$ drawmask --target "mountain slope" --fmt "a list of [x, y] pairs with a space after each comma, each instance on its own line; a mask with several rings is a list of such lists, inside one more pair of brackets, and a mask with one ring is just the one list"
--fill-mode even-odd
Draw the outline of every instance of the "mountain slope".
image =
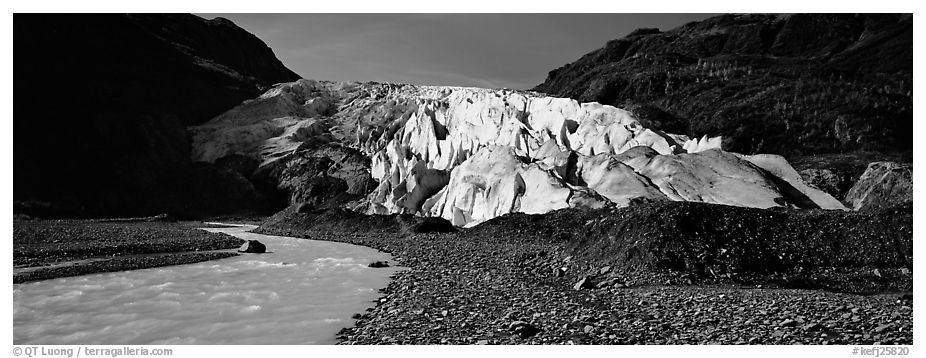
[[16, 209], [51, 216], [136, 216], [166, 212], [189, 215], [252, 208], [261, 200], [249, 182], [237, 173], [191, 162], [185, 126], [199, 124], [247, 99], [258, 95], [275, 83], [295, 80], [300, 77], [281, 64], [267, 45], [226, 19], [207, 20], [191, 15], [123, 14], [15, 14], [14, 19], [14, 131], [16, 135], [14, 146], [14, 199], [21, 204]]
[[687, 24], [666, 32], [655, 29], [640, 29], [551, 72], [535, 90], [557, 96], [622, 106], [638, 114], [643, 122], [656, 128], [685, 134], [710, 133], [724, 136], [724, 149], [748, 154], [762, 152], [791, 156], [864, 150], [892, 152], [911, 150], [912, 141], [912, 14], [795, 14], [788, 16], [764, 15], [725, 15]]

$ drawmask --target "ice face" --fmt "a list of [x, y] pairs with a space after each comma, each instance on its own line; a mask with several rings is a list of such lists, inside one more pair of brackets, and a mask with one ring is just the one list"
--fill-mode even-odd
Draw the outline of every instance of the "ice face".
[[[633, 198], [694, 201], [750, 207], [794, 206], [812, 208], [845, 209], [840, 203], [827, 194], [803, 184], [786, 161], [724, 152], [721, 137], [690, 137], [645, 127], [633, 112], [612, 106], [552, 97], [532, 92], [476, 88], [360, 83], [339, 84], [321, 81], [302, 80], [277, 86], [258, 98], [245, 102], [201, 126], [191, 128], [194, 161], [211, 161], [233, 153], [248, 156], [265, 166], [285, 159], [302, 148], [336, 143], [361, 153], [371, 162], [366, 169], [377, 185], [362, 204], [353, 206], [368, 214], [406, 213], [442, 217], [459, 226], [472, 226], [509, 212], [540, 213], [570, 207], [624, 206]], [[329, 174], [338, 178], [356, 176], [356, 169], [342, 175], [335, 169]], [[294, 135], [299, 129], [308, 134]]]

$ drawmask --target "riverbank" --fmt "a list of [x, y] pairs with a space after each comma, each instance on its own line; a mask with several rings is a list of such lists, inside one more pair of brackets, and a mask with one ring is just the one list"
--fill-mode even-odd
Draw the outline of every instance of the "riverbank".
[[206, 232], [197, 228], [210, 226], [199, 222], [176, 222], [139, 219], [133, 220], [50, 220], [14, 218], [13, 243], [14, 273], [13, 282], [17, 283], [96, 273], [139, 269], [192, 263], [237, 256], [233, 250], [241, 246], [242, 240], [227, 235]]
[[564, 210], [542, 215], [508, 215], [470, 229], [449, 233], [432, 232], [417, 218], [405, 216], [364, 216], [338, 211], [296, 213], [293, 207], [268, 219], [256, 232], [359, 244], [390, 252], [401, 265], [411, 269], [397, 274], [374, 309], [362, 315], [354, 327], [343, 330], [339, 336], [342, 344], [813, 344], [912, 344], [912, 211], [912, 206], [879, 213], [762, 210], [686, 203], [645, 203], [622, 209]]
[[391, 275], [403, 268], [370, 268], [369, 262], [393, 260], [391, 256], [371, 248], [334, 242], [261, 235], [247, 232], [255, 227], [248, 225], [225, 225], [205, 229], [245, 240], [258, 240], [267, 246], [267, 253], [244, 254], [222, 260], [143, 270], [124, 271], [13, 285], [13, 339], [16, 344], [104, 344], [108, 345], [209, 344], [335, 344], [338, 330], [353, 324], [352, 314], [371, 306], [380, 295], [377, 291], [387, 286]]

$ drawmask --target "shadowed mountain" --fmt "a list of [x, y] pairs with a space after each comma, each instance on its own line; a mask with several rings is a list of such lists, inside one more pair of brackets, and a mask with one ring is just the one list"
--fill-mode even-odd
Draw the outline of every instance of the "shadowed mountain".
[[906, 152], [912, 148], [912, 83], [913, 17], [908, 14], [796, 14], [787, 16], [769, 15], [725, 15], [687, 24], [666, 32], [655, 29], [640, 29], [551, 72], [535, 90], [584, 102], [594, 101], [629, 108], [639, 116], [645, 125], [678, 133], [710, 133], [724, 136], [723, 149], [745, 153], [774, 153], [789, 156], [859, 151]]
[[249, 181], [237, 172], [190, 161], [190, 146], [185, 126], [200, 124], [245, 100], [258, 95], [275, 83], [297, 80], [299, 76], [285, 67], [263, 41], [225, 19], [206, 20], [189, 14], [86, 14], [15, 14], [14, 19], [14, 117], [14, 149], [15, 210], [50, 216], [132, 216], [168, 212], [180, 215], [211, 214], [258, 207], [262, 200]]

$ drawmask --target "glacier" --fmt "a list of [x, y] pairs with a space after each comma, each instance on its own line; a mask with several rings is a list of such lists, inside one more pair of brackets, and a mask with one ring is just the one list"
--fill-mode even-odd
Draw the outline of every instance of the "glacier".
[[[783, 207], [847, 210], [836, 198], [806, 184], [782, 156], [768, 154], [746, 155], [723, 151], [721, 137], [692, 138], [644, 127], [634, 113], [612, 106], [547, 96], [541, 93], [503, 89], [303, 80], [276, 85], [256, 99], [248, 100], [200, 126], [190, 127], [193, 161], [213, 162], [230, 154], [248, 157], [259, 163], [258, 170], [286, 162], [307, 148], [323, 146], [354, 149], [370, 160], [363, 174], [374, 180], [372, 191], [349, 187], [350, 192], [364, 197], [342, 205], [369, 214], [405, 213], [446, 218], [456, 226], [469, 227], [510, 212], [543, 213], [563, 208], [625, 206], [635, 199], [691, 201], [760, 208]], [[357, 173], [356, 160], [347, 169]], [[293, 199], [305, 197], [304, 193], [293, 193]]]

